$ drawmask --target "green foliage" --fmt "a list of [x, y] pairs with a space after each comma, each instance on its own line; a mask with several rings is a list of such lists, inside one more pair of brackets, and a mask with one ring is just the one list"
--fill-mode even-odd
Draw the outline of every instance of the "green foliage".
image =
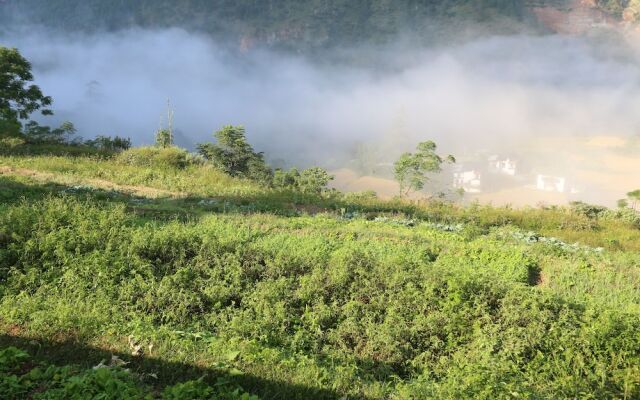
[[192, 159], [187, 151], [174, 146], [170, 147], [159, 147], [152, 146], [148, 147], [141, 147], [131, 148], [122, 152], [117, 155], [116, 160], [123, 164], [142, 167], [161, 167], [182, 169], [188, 166]]
[[60, 127], [52, 129], [51, 127], [38, 124], [36, 121], [29, 121], [24, 125], [23, 132], [24, 138], [30, 143], [65, 143], [70, 141], [72, 135], [74, 135], [77, 131], [73, 123], [66, 121], [62, 123]]
[[156, 131], [155, 138], [155, 145], [161, 148], [166, 148], [173, 147], [174, 143], [172, 131], [169, 129], [161, 128]]
[[25, 144], [25, 140], [19, 137], [0, 137], [0, 145], [5, 149], [9, 149], [7, 150], [12, 151], [16, 148], [21, 146]]
[[274, 171], [273, 181], [273, 185], [278, 188], [282, 188], [286, 189], [295, 190], [297, 189], [298, 180], [300, 176], [300, 171], [296, 168], [292, 168], [288, 170], [279, 169], [279, 168]]
[[425, 184], [429, 179], [427, 174], [440, 172], [442, 164], [446, 162], [451, 163], [455, 163], [455, 158], [450, 155], [443, 158], [436, 153], [437, 145], [432, 141], [426, 141], [418, 144], [416, 153], [403, 153], [400, 157], [394, 164], [394, 175], [399, 184], [400, 196], [406, 196], [412, 191], [418, 191], [423, 189]]
[[162, 399], [165, 400], [247, 400], [259, 400], [259, 397], [245, 392], [240, 389], [230, 390], [223, 387], [222, 390], [208, 385], [201, 380], [192, 380], [166, 388], [162, 394]]
[[301, 192], [306, 193], [320, 194], [326, 187], [331, 180], [333, 180], [333, 176], [329, 175], [327, 171], [318, 167], [313, 167], [301, 171], [297, 181], [297, 186]]
[[[374, 44], [387, 43], [407, 32], [415, 33], [415, 37], [424, 40], [442, 37], [449, 38], [471, 24], [483, 24], [484, 30], [491, 33], [517, 30], [530, 22], [530, 2], [509, 0], [433, 0], [428, 2], [412, 0], [370, 0], [366, 1], [340, 0], [329, 1], [317, 0], [302, 1], [294, 0], [238, 0], [185, 1], [178, 4], [169, 0], [142, 0], [118, 3], [118, 7], [110, 7], [99, 0], [8, 0], [6, 7], [16, 15], [24, 15], [49, 26], [71, 30], [127, 29], [142, 26], [152, 28], [177, 27], [200, 30], [220, 38], [235, 39], [234, 44], [244, 37], [260, 42], [299, 51], [321, 48], [347, 46], [362, 42]], [[534, 3], [558, 3], [554, 0], [541, 0]]]
[[215, 166], [231, 176], [238, 176], [250, 178], [259, 181], [264, 181], [270, 178], [271, 172], [264, 162], [263, 154], [255, 152], [246, 139], [244, 127], [227, 125], [213, 134], [216, 139], [216, 143], [202, 143], [197, 145], [198, 152], [206, 159], [212, 162]]
[[[42, 392], [41, 398], [81, 398], [116, 393], [142, 399], [149, 393], [167, 398], [252, 398], [240, 386], [265, 398], [508, 398], [516, 396], [532, 398], [632, 398], [640, 396], [640, 353], [638, 343], [640, 291], [638, 213], [631, 209], [608, 210], [582, 203], [543, 209], [498, 208], [476, 204], [466, 208], [443, 202], [384, 202], [369, 193], [333, 197], [297, 188], [302, 171], [276, 171], [274, 176], [289, 188], [276, 189], [229, 176], [185, 156], [186, 165], [157, 161], [137, 167], [166, 149], [151, 146], [150, 150], [131, 149], [110, 159], [51, 157], [1, 157], [0, 208], [0, 330], [44, 343], [54, 336], [130, 354], [132, 346], [124, 339], [133, 335], [151, 359], [166, 363], [168, 371], [145, 369], [158, 375], [153, 392], [116, 367], [101, 373], [71, 367], [3, 368], [22, 361], [1, 361], [23, 356], [0, 352], [0, 398], [22, 398]], [[142, 194], [153, 189], [180, 192], [158, 200], [153, 193], [134, 197], [122, 192], [106, 192], [90, 186], [105, 181], [139, 187]], [[208, 367], [204, 380], [186, 381], [203, 375], [191, 375], [167, 387], [166, 377], [180, 374], [182, 364]], [[17, 176], [22, 168], [37, 172], [32, 176]], [[144, 365], [147, 354], [135, 357]], [[311, 176], [327, 177], [317, 169]], [[49, 356], [45, 344], [39, 354]]]
[[635, 210], [637, 206], [640, 201], [640, 189], [638, 189], [627, 193], [627, 196], [631, 203], [631, 207]]
[[113, 151], [118, 151], [129, 150], [131, 147], [131, 139], [117, 136], [114, 137], [99, 135], [97, 137], [91, 140], [85, 141], [86, 145], [100, 150]]
[[300, 171], [296, 168], [291, 168], [289, 171], [278, 169], [274, 172], [273, 183], [273, 187], [287, 189], [303, 193], [319, 195], [323, 192], [330, 181], [334, 179], [327, 171], [319, 167], [313, 167]]
[[35, 85], [31, 84], [33, 77], [31, 70], [31, 64], [21, 55], [17, 49], [13, 49], [0, 46], [0, 120], [5, 121], [4, 124], [27, 119], [34, 112], [40, 110], [43, 115], [49, 115], [53, 113], [47, 107], [51, 105], [52, 101], [50, 97], [44, 96], [39, 87]]
[[597, 219], [601, 214], [605, 213], [608, 209], [603, 206], [594, 205], [585, 203], [580, 201], [575, 201], [570, 203], [570, 209], [574, 212], [578, 214], [583, 215], [591, 219]]
[[22, 126], [18, 121], [14, 120], [7, 120], [0, 117], [0, 138], [4, 138], [9, 137], [9, 138], [16, 137], [21, 137], [21, 132]]
[[[79, 400], [92, 399], [115, 400], [150, 400], [158, 397], [151, 395], [152, 389], [141, 384], [138, 376], [116, 366], [108, 366], [101, 364], [90, 369], [83, 369], [77, 366], [69, 365], [61, 367], [43, 364], [37, 365], [29, 365], [30, 357], [26, 352], [14, 347], [8, 347], [0, 351], [0, 393], [3, 399], [16, 400], [27, 398], [35, 400]], [[224, 384], [211, 387], [200, 380], [180, 383], [166, 387], [162, 393], [162, 399], [171, 400], [204, 400], [208, 399], [235, 400], [258, 400], [258, 397]]]
[[[346, 220], [330, 216], [279, 218], [267, 215], [209, 216], [195, 222], [143, 222], [122, 206], [65, 198], [7, 206], [0, 215], [0, 231], [5, 242], [0, 252], [0, 310], [6, 323], [20, 325], [46, 336], [72, 332], [79, 338], [135, 334], [155, 344], [156, 357], [200, 357], [221, 360], [224, 369], [269, 376], [276, 380], [335, 389], [342, 396], [422, 398], [497, 398], [519, 393], [527, 398], [570, 397], [576, 392], [600, 398], [639, 396], [637, 330], [640, 326], [637, 256], [618, 257], [571, 251], [545, 244], [521, 244], [480, 232], [469, 233], [420, 223], [395, 224], [389, 221]], [[164, 398], [216, 398], [217, 392], [200, 382], [192, 382], [165, 389]], [[102, 378], [89, 374], [76, 393], [88, 393]], [[305, 398], [302, 392], [288, 392], [284, 382], [275, 397]], [[479, 208], [472, 215], [484, 215]]]

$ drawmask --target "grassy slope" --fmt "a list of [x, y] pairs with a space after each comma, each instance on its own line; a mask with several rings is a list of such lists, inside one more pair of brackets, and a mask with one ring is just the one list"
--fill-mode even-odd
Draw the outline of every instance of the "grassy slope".
[[[37, 359], [93, 366], [112, 351], [131, 361], [134, 372], [157, 372], [159, 379], [151, 383], [159, 387], [204, 374], [212, 384], [220, 377], [264, 398], [339, 398], [343, 396], [374, 398], [547, 397], [639, 397], [640, 287], [638, 228], [619, 220], [594, 220], [562, 210], [517, 210], [480, 207], [465, 209], [439, 204], [418, 205], [332, 198], [316, 199], [261, 188], [249, 182], [229, 178], [205, 167], [192, 167], [182, 170], [132, 167], [94, 158], [14, 157], [0, 157], [0, 251], [1, 343], [29, 349]], [[552, 242], [526, 243], [528, 229], [607, 248], [603, 253], [587, 246], [573, 248]], [[127, 337], [131, 335], [146, 349], [144, 357], [132, 357]]]
[[[67, 186], [85, 185], [101, 189], [116, 189], [146, 197], [166, 198], [165, 205], [181, 206], [195, 212], [216, 210], [221, 207], [249, 211], [266, 211], [289, 215], [301, 212], [336, 211], [343, 210], [375, 215], [380, 213], [399, 214], [440, 223], [466, 223], [482, 231], [499, 226], [512, 225], [526, 231], [533, 231], [546, 236], [558, 237], [569, 243], [577, 242], [594, 247], [603, 247], [610, 250], [640, 251], [640, 232], [633, 224], [614, 219], [601, 219], [597, 221], [561, 208], [545, 210], [531, 208], [515, 209], [508, 207], [476, 206], [464, 208], [449, 204], [392, 202], [372, 199], [359, 199], [354, 196], [345, 199], [321, 198], [284, 191], [266, 189], [248, 180], [233, 179], [211, 168], [198, 166], [193, 166], [183, 169], [132, 166], [119, 164], [108, 159], [93, 157], [37, 156], [0, 156], [0, 167], [4, 167], [4, 175], [27, 175], [41, 181], [52, 182]], [[202, 200], [210, 206], [202, 206]]]

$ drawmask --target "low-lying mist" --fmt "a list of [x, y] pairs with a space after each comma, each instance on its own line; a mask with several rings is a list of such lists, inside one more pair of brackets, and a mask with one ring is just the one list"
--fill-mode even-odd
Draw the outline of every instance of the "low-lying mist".
[[[349, 49], [356, 64], [264, 51], [234, 52], [204, 36], [174, 29], [158, 31], [134, 30], [97, 35], [62, 35], [38, 30], [0, 36], [0, 44], [18, 48], [33, 65], [37, 84], [54, 99], [55, 116], [42, 121], [51, 125], [70, 119], [86, 139], [99, 134], [129, 136], [137, 144], [150, 143], [166, 112], [167, 98], [175, 111], [174, 122], [179, 144], [189, 147], [211, 138], [211, 133], [226, 123], [245, 125], [251, 143], [271, 160], [283, 160], [290, 165], [318, 164], [330, 168], [347, 167], [362, 146], [373, 147], [377, 163], [391, 162], [401, 151], [411, 150], [418, 141], [433, 139], [445, 153], [472, 155], [479, 151], [516, 154], [534, 164], [537, 155], [529, 151], [531, 143], [542, 143], [550, 138], [585, 138], [607, 136], [630, 138], [640, 133], [640, 52], [621, 37], [606, 34], [587, 37], [533, 36], [486, 37], [468, 42], [430, 48], [399, 46], [371, 49]], [[544, 164], [571, 165], [565, 149], [552, 144], [536, 148], [545, 155]], [[640, 184], [638, 177], [625, 188], [615, 189], [601, 200], [607, 202]], [[595, 158], [593, 168], [598, 169], [598, 152], [588, 155]]]

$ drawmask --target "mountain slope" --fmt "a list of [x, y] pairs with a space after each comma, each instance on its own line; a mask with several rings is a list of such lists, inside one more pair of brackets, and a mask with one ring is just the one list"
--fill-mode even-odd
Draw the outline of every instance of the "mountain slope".
[[432, 1], [410, 0], [311, 0], [302, 2], [294, 0], [216, 0], [212, 1], [186, 0], [178, 3], [167, 0], [143, 0], [132, 2], [121, 0], [106, 2], [98, 0], [0, 0], [0, 22], [19, 21], [68, 30], [115, 30], [134, 27], [156, 28], [177, 27], [204, 32], [227, 39], [245, 48], [257, 45], [301, 49], [360, 43], [381, 43], [402, 34], [410, 33], [418, 37], [431, 37], [438, 34], [444, 35], [461, 30], [464, 26], [475, 25], [498, 32], [513, 32], [525, 26], [536, 26], [534, 16], [530, 11], [529, 1], [517, 0], [442, 0]]

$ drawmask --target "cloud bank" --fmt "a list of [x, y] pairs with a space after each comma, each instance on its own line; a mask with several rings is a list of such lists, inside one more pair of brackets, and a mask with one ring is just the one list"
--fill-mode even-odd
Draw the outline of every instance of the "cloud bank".
[[368, 60], [355, 64], [312, 60], [296, 56], [259, 51], [243, 54], [229, 52], [209, 38], [177, 29], [161, 30], [133, 30], [96, 35], [64, 35], [34, 30], [0, 36], [0, 44], [18, 48], [33, 64], [37, 83], [53, 98], [56, 116], [49, 120], [51, 124], [70, 119], [86, 139], [99, 134], [130, 136], [136, 144], [150, 143], [165, 111], [168, 98], [175, 110], [174, 125], [186, 146], [208, 139], [213, 131], [226, 124], [243, 124], [252, 143], [274, 159], [284, 159], [291, 163], [336, 163], [349, 158], [349, 150], [358, 142], [383, 143], [390, 158], [401, 150], [411, 149], [417, 140], [435, 139], [447, 152], [516, 145], [524, 139], [553, 135], [633, 135], [640, 132], [640, 52], [617, 39], [541, 36], [488, 37], [455, 45], [430, 48], [389, 47], [366, 51], [354, 48], [352, 59]]

